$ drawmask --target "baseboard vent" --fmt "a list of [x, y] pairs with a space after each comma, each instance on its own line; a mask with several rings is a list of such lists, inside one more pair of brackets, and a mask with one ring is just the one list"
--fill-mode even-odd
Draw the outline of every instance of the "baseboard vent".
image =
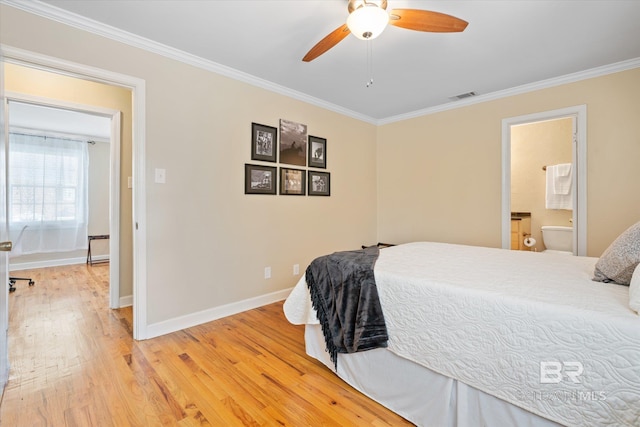
[[469, 92], [450, 97], [451, 100], [460, 100], [475, 96], [476, 96], [476, 92], [472, 91], [470, 92]]

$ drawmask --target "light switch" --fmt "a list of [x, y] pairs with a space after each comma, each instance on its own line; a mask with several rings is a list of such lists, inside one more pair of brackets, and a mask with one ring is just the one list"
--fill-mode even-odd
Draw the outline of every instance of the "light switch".
[[164, 184], [166, 181], [166, 171], [165, 169], [157, 168], [155, 170], [155, 183]]

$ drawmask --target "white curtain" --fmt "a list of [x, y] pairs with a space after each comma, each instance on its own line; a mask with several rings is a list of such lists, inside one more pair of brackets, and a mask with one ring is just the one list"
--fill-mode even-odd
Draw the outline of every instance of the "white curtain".
[[20, 238], [15, 243], [15, 255], [48, 252], [63, 252], [87, 248], [88, 198], [88, 150], [86, 141], [65, 139], [45, 136], [10, 133], [9, 140], [9, 192], [9, 221], [11, 236]]

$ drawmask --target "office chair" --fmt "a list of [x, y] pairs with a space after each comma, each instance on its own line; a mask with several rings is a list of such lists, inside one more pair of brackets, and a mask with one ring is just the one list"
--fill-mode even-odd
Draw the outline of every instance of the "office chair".
[[29, 278], [9, 277], [9, 292], [13, 292], [17, 289], [15, 287], [16, 281], [21, 281], [19, 280], [28, 281], [28, 286], [32, 286], [36, 283], [30, 278]]
[[[28, 281], [28, 286], [32, 286], [36, 283], [35, 282], [32, 278], [12, 277], [10, 275], [9, 280], [9, 292], [13, 292], [16, 290], [15, 285], [17, 281]], [[14, 249], [18, 247], [21, 241], [24, 232], [27, 227], [26, 224], [22, 229], [17, 238], [16, 239], [16, 244], [14, 245]]]

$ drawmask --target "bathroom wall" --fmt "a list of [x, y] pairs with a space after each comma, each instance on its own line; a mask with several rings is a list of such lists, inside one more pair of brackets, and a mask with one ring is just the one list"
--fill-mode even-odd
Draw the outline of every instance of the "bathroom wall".
[[541, 251], [545, 249], [542, 241], [541, 226], [546, 225], [555, 225], [572, 226], [571, 219], [573, 214], [572, 210], [564, 210], [546, 209], [545, 204], [546, 173], [542, 168], [547, 165], [572, 162], [572, 118], [567, 118], [544, 121], [513, 126], [511, 132], [511, 212], [531, 212], [531, 233], [538, 243], [531, 249]]

